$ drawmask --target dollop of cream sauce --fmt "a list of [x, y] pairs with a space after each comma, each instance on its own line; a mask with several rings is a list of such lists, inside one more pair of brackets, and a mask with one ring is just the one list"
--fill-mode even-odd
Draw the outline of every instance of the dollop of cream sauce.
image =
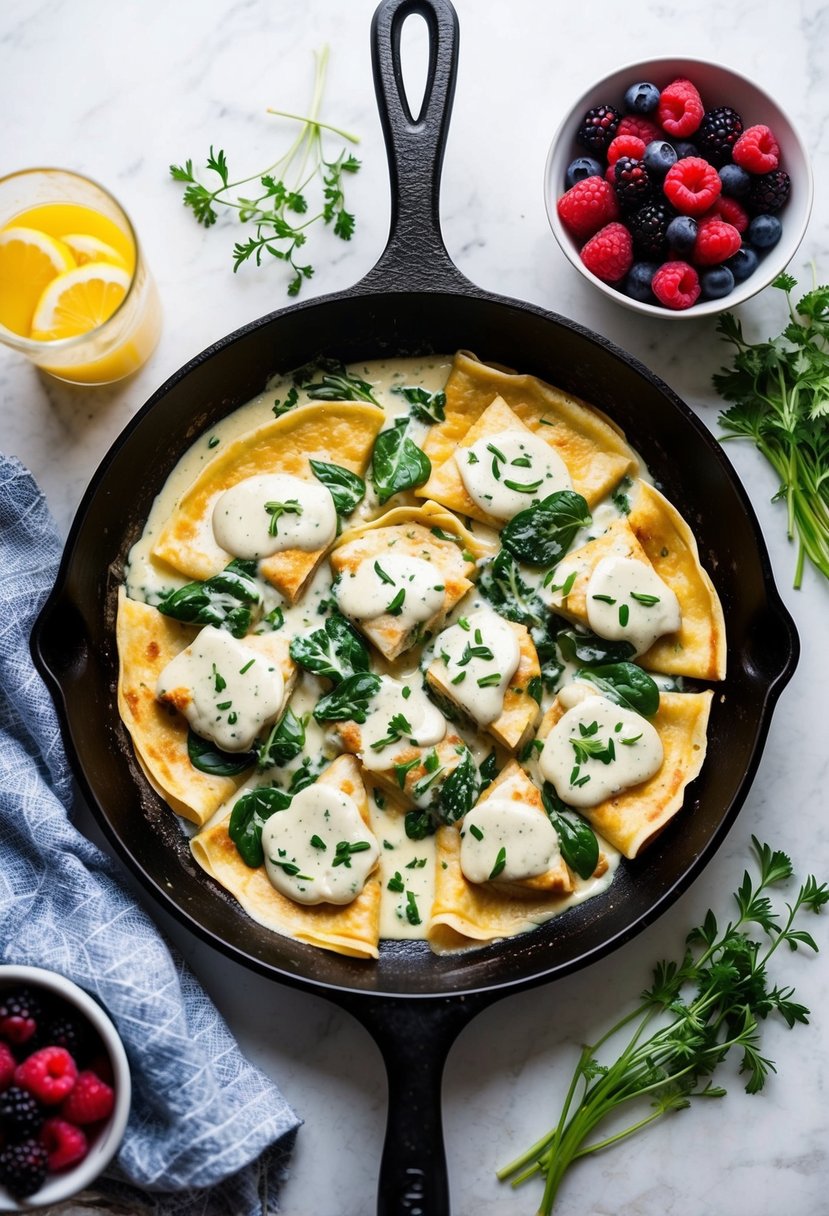
[[634, 558], [609, 555], [598, 562], [590, 577], [586, 590], [587, 620], [594, 633], [606, 639], [627, 641], [635, 647], [637, 655], [646, 652], [660, 636], [678, 630], [681, 624], [681, 611], [677, 597], [650, 565]]
[[460, 864], [465, 877], [474, 884], [490, 881], [516, 881], [545, 873], [559, 855], [560, 847], [557, 833], [547, 816], [536, 807], [508, 797], [494, 795], [472, 809], [464, 818], [461, 833]]
[[418, 623], [432, 618], [439, 612], [445, 602], [445, 586], [442, 582], [440, 572], [429, 561], [411, 556], [389, 554], [380, 558], [370, 557], [359, 563], [353, 573], [345, 572], [335, 586], [335, 594], [338, 605], [344, 614], [355, 621], [370, 621], [389, 614], [396, 618], [402, 630], [407, 632]]
[[487, 725], [499, 718], [503, 710], [505, 692], [520, 663], [520, 650], [517, 636], [508, 623], [492, 610], [480, 609], [441, 632], [435, 641], [434, 649], [437, 659], [445, 664], [446, 680], [451, 687], [451, 697], [468, 712], [473, 719], [482, 725]]
[[591, 807], [652, 777], [662, 767], [663, 747], [657, 731], [647, 719], [600, 696], [580, 696], [576, 704], [566, 711], [547, 736], [539, 758], [539, 768], [544, 779], [551, 782], [561, 800], [574, 807]]
[[412, 746], [431, 746], [440, 742], [446, 734], [447, 724], [444, 716], [422, 690], [419, 674], [410, 680], [399, 680], [382, 675], [380, 688], [370, 703], [365, 723], [361, 727], [362, 750], [360, 756], [364, 767], [370, 771], [378, 771], [390, 768], [400, 756]]
[[287, 474], [262, 474], [243, 479], [220, 495], [213, 508], [212, 527], [215, 541], [223, 549], [237, 558], [260, 559], [285, 550], [317, 551], [326, 547], [336, 537], [337, 515], [331, 493], [324, 485]]
[[255, 651], [223, 629], [206, 625], [194, 641], [167, 664], [158, 677], [156, 691], [158, 698], [172, 703], [186, 718], [198, 736], [211, 740], [222, 750], [232, 752], [248, 750], [263, 727], [275, 720], [281, 710], [284, 696], [284, 680], [280, 669], [260, 651]]
[[468, 494], [481, 509], [497, 519], [507, 520], [552, 493], [561, 490], [573, 490], [572, 482], [566, 465], [559, 455], [541, 438], [529, 431], [509, 430], [490, 436], [484, 436], [468, 447], [456, 451], [455, 458], [461, 478]]
[[354, 799], [335, 787], [319, 781], [295, 794], [289, 807], [270, 816], [263, 827], [262, 840], [266, 871], [271, 884], [285, 896], [300, 903], [311, 905], [324, 902], [342, 905], [352, 902], [361, 892], [369, 875], [376, 866], [379, 853], [378, 842], [364, 822]]

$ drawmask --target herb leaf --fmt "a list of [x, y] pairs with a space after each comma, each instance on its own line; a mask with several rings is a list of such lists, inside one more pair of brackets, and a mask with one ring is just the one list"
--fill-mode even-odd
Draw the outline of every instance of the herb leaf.
[[556, 492], [515, 515], [501, 531], [501, 543], [515, 558], [533, 566], [551, 566], [557, 564], [569, 548], [578, 530], [592, 521], [587, 502], [580, 494], [566, 490]]
[[652, 677], [634, 663], [621, 662], [586, 668], [579, 668], [576, 673], [576, 678], [586, 680], [596, 685], [603, 695], [615, 703], [647, 717], [653, 716], [659, 708], [659, 689]]
[[302, 389], [312, 400], [333, 401], [362, 401], [370, 404], [379, 405], [372, 391], [371, 385], [359, 377], [349, 373], [343, 363], [338, 360], [324, 357], [312, 363], [299, 368], [293, 372], [294, 385]]
[[262, 829], [271, 815], [290, 806], [292, 800], [290, 796], [282, 791], [274, 788], [263, 787], [248, 792], [237, 800], [232, 810], [228, 827], [228, 833], [243, 861], [252, 869], [264, 864], [264, 856], [261, 843]]
[[412, 407], [411, 413], [414, 418], [429, 425], [445, 421], [445, 413], [446, 395], [444, 391], [430, 392], [422, 387], [416, 387], [394, 386], [391, 391], [402, 396]]
[[251, 625], [253, 606], [261, 604], [261, 594], [256, 582], [257, 564], [254, 560], [234, 559], [222, 572], [204, 581], [195, 581], [168, 593], [157, 605], [159, 611], [166, 616], [192, 624], [211, 625], [226, 629], [236, 638], [243, 638]]
[[309, 463], [314, 474], [330, 491], [338, 515], [349, 515], [364, 498], [366, 488], [364, 480], [356, 474], [340, 466], [310, 459]]
[[407, 434], [411, 418], [404, 418], [396, 421], [392, 427], [380, 432], [374, 444], [370, 472], [370, 476], [381, 505], [396, 493], [417, 487], [427, 481], [431, 474], [431, 461]]

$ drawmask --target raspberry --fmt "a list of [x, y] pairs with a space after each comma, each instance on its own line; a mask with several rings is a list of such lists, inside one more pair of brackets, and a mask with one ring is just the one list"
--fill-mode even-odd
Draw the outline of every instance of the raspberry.
[[715, 203], [721, 192], [721, 181], [715, 168], [699, 157], [689, 157], [677, 161], [666, 174], [663, 187], [665, 195], [676, 210], [682, 214], [696, 216], [702, 215]]
[[601, 280], [610, 283], [618, 282], [626, 275], [633, 262], [632, 238], [628, 230], [623, 224], [614, 222], [605, 226], [588, 241], [581, 251], [581, 258], [586, 267]]
[[666, 251], [666, 230], [674, 212], [663, 202], [655, 201], [646, 204], [638, 210], [629, 218], [628, 225], [633, 238], [634, 250], [639, 257], [649, 260], [660, 260]]
[[602, 105], [591, 109], [585, 114], [576, 136], [576, 141], [583, 146], [594, 152], [604, 153], [615, 135], [620, 119], [620, 113], [616, 108], [610, 105]]
[[624, 115], [620, 121], [616, 131], [616, 137], [633, 136], [642, 140], [646, 144], [663, 138], [663, 133], [655, 123], [646, 118], [635, 115]]
[[31, 1195], [41, 1187], [46, 1177], [48, 1166], [47, 1150], [33, 1138], [20, 1143], [8, 1145], [0, 1155], [0, 1179], [15, 1198], [24, 1198]]
[[74, 1087], [61, 1106], [61, 1116], [72, 1123], [82, 1125], [89, 1124], [108, 1117], [112, 1112], [114, 1104], [114, 1090], [93, 1072], [87, 1070], [79, 1073]]
[[51, 1171], [58, 1171], [76, 1163], [86, 1156], [88, 1149], [88, 1140], [82, 1129], [58, 1117], [51, 1117], [45, 1121], [40, 1133], [40, 1141], [48, 1153], [48, 1166]]
[[668, 134], [680, 138], [685, 138], [695, 132], [699, 127], [705, 112], [699, 93], [691, 81], [684, 78], [678, 78], [661, 91], [658, 109], [659, 122]]
[[607, 160], [609, 166], [613, 166], [621, 156], [625, 156], [636, 159], [643, 159], [646, 144], [638, 136], [630, 135], [617, 135], [612, 141], [607, 150]]
[[616, 194], [622, 206], [629, 210], [640, 206], [649, 200], [652, 192], [652, 188], [648, 172], [644, 165], [643, 161], [626, 156], [622, 156], [615, 162], [614, 169]]
[[791, 182], [788, 174], [782, 170], [776, 170], [756, 177], [752, 180], [746, 200], [749, 209], [755, 213], [773, 214], [781, 209], [789, 197]]
[[12, 1085], [0, 1095], [0, 1125], [11, 1139], [19, 1139], [37, 1132], [42, 1124], [42, 1117], [39, 1105], [34, 1096], [22, 1088]]
[[618, 217], [619, 211], [615, 193], [609, 184], [603, 178], [591, 177], [578, 182], [559, 198], [557, 205], [558, 214], [566, 228], [576, 237], [586, 238], [591, 236], [606, 224]]
[[5, 1090], [11, 1083], [13, 1079], [16, 1066], [16, 1062], [13, 1054], [10, 1048], [6, 1043], [0, 1042], [0, 1091]]
[[737, 229], [738, 233], [743, 233], [748, 226], [749, 217], [744, 207], [735, 199], [727, 197], [721, 195], [716, 201], [711, 213]]
[[682, 261], [664, 262], [653, 276], [651, 287], [658, 300], [666, 307], [676, 310], [683, 310], [693, 305], [699, 297], [701, 289], [697, 272], [693, 267]]
[[719, 167], [731, 161], [733, 147], [743, 131], [743, 122], [738, 113], [730, 107], [723, 106], [707, 112], [704, 116], [696, 135], [696, 143], [701, 153], [712, 163]]
[[38, 1020], [42, 1015], [40, 1000], [28, 989], [23, 988], [14, 991], [6, 996], [0, 1003], [0, 1037], [13, 1044], [21, 1044], [29, 1040], [36, 1033]]
[[705, 266], [718, 265], [730, 257], [741, 247], [742, 241], [740, 234], [735, 227], [719, 218], [708, 218], [700, 222], [693, 253], [694, 260], [697, 264]]
[[779, 145], [770, 129], [761, 123], [747, 128], [740, 136], [734, 145], [732, 155], [734, 162], [751, 173], [763, 174], [778, 169], [780, 153]]
[[36, 1051], [18, 1066], [15, 1073], [15, 1081], [17, 1085], [33, 1094], [39, 1101], [47, 1105], [60, 1103], [70, 1093], [76, 1082], [78, 1071], [74, 1059], [64, 1047], [50, 1046]]

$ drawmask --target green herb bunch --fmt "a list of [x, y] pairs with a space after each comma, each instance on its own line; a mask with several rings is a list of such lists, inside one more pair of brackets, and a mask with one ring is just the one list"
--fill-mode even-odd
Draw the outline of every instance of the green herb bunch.
[[[183, 200], [203, 227], [211, 227], [218, 219], [217, 206], [236, 211], [240, 222], [254, 225], [255, 235], [236, 243], [233, 250], [234, 271], [251, 258], [260, 266], [264, 254], [287, 263], [292, 273], [287, 290], [292, 298], [300, 292], [303, 282], [313, 276], [314, 266], [298, 260], [310, 227], [321, 220], [340, 240], [350, 240], [355, 228], [355, 217], [345, 206], [345, 179], [359, 170], [360, 162], [344, 148], [332, 159], [326, 159], [322, 131], [330, 132], [355, 145], [359, 137], [319, 121], [328, 57], [328, 47], [315, 54], [316, 69], [313, 97], [308, 118], [272, 108], [268, 113], [302, 123], [300, 132], [285, 154], [263, 171], [231, 182], [225, 151], [210, 149], [205, 168], [218, 177], [219, 183], [213, 190], [197, 178], [191, 158], [183, 165], [170, 165], [172, 179], [185, 184]], [[322, 186], [322, 208], [310, 215], [307, 190], [317, 178]], [[237, 192], [251, 183], [256, 183], [250, 195]]]
[[755, 344], [745, 341], [740, 323], [730, 312], [721, 317], [716, 330], [737, 350], [732, 365], [713, 376], [714, 387], [732, 406], [719, 417], [725, 431], [722, 439], [750, 438], [781, 477], [777, 498], [786, 502], [788, 538], [799, 538], [794, 587], [800, 588], [806, 557], [829, 579], [829, 285], [816, 286], [794, 306], [790, 295], [797, 284], [793, 276], [783, 273], [772, 284], [785, 293], [791, 318], [779, 337]]
[[[789, 857], [752, 838], [759, 877], [745, 873], [735, 897], [739, 915], [721, 929], [710, 909], [701, 925], [688, 933], [686, 951], [680, 962], [661, 962], [655, 967], [652, 986], [641, 994], [640, 1003], [596, 1042], [582, 1048], [556, 1127], [497, 1174], [517, 1185], [539, 1174], [546, 1183], [539, 1213], [550, 1214], [564, 1175], [574, 1162], [618, 1143], [672, 1111], [688, 1108], [692, 1098], [722, 1098], [726, 1089], [712, 1084], [711, 1075], [733, 1050], [741, 1053], [740, 1072], [747, 1075], [746, 1092], [759, 1093], [775, 1064], [761, 1053], [761, 1024], [776, 1011], [790, 1028], [808, 1022], [809, 1010], [794, 1000], [794, 988], [777, 985], [768, 970], [778, 946], [819, 950], [811, 934], [795, 925], [802, 911], [818, 912], [829, 900], [829, 888], [809, 876], [784, 912], [774, 908], [769, 891], [794, 875]], [[594, 1134], [609, 1117], [632, 1102], [638, 1104], [630, 1124], [618, 1132], [594, 1139]], [[615, 1058], [605, 1063], [598, 1054], [611, 1044], [623, 1043]], [[643, 1103], [650, 1103], [650, 1113], [642, 1113]]]

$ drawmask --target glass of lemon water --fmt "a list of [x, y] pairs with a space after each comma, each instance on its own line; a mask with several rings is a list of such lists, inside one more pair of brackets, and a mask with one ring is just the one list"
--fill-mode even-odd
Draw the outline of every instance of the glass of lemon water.
[[0, 340], [52, 376], [71, 383], [90, 385], [113, 383], [135, 372], [153, 352], [160, 334], [161, 313], [156, 286], [144, 260], [133, 226], [120, 204], [99, 183], [71, 171], [37, 167], [0, 178]]

